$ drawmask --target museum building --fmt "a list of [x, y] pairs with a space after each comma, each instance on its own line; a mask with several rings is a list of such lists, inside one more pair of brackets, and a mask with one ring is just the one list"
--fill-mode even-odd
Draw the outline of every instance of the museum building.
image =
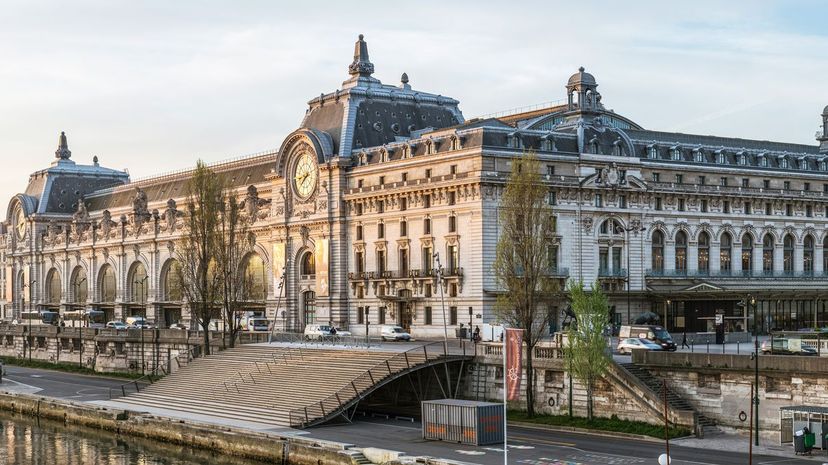
[[[499, 200], [514, 159], [531, 150], [539, 157], [558, 225], [550, 272], [563, 286], [569, 279], [597, 282], [609, 293], [614, 322], [622, 324], [649, 310], [660, 316], [671, 331], [710, 332], [718, 315], [728, 331], [753, 330], [755, 316], [760, 332], [827, 325], [828, 245], [828, 107], [824, 108], [815, 146], [650, 130], [604, 106], [595, 77], [581, 68], [567, 80], [563, 103], [466, 121], [456, 99], [415, 90], [404, 72], [398, 85], [383, 84], [375, 76], [365, 40], [360, 35], [346, 79], [338, 90], [311, 99], [300, 126], [282, 141], [280, 149], [210, 165], [227, 180], [243, 205], [245, 217], [257, 240], [243, 265], [250, 278], [244, 311], [267, 316], [278, 330], [301, 331], [306, 324], [330, 322], [359, 334], [383, 324], [400, 324], [416, 337], [438, 337], [462, 324], [474, 326], [497, 321], [493, 305], [500, 290], [491, 271], [497, 242]], [[65, 134], [61, 134], [53, 163], [31, 175], [24, 190], [9, 200], [0, 240], [0, 316], [9, 321], [31, 311], [73, 312], [98, 310], [109, 320], [142, 314], [163, 328], [178, 322], [193, 325], [175, 276], [177, 244], [181, 236], [189, 170], [132, 181], [127, 172], [102, 167], [96, 156], [89, 165], [74, 160]], [[564, 297], [548, 310], [557, 316], [550, 330], [556, 330], [566, 306]]]

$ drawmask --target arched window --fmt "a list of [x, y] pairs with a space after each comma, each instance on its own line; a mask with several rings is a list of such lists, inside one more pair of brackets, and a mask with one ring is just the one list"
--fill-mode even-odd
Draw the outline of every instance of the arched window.
[[116, 279], [114, 269], [109, 265], [104, 265], [100, 272], [99, 280], [100, 298], [100, 302], [110, 303], [114, 303], [116, 295]]
[[181, 285], [181, 265], [177, 260], [171, 259], [166, 264], [162, 276], [162, 284], [163, 300], [169, 302], [182, 301], [183, 297]]
[[51, 268], [47, 274], [46, 283], [46, 299], [48, 304], [59, 304], [61, 299], [61, 287], [60, 276], [58, 272], [55, 268]]
[[311, 291], [308, 291], [303, 294], [303, 315], [305, 324], [310, 324], [316, 322], [316, 305], [315, 292]]
[[652, 236], [652, 268], [656, 271], [664, 271], [664, 234], [660, 231], [656, 230]]
[[703, 231], [699, 234], [698, 241], [698, 261], [697, 265], [700, 272], [705, 272], [705, 273], [709, 271], [710, 254], [710, 239], [708, 233]]
[[301, 265], [301, 275], [315, 275], [315, 259], [313, 251], [308, 251], [302, 256]]
[[823, 273], [828, 272], [828, 236], [826, 236], [823, 241]]
[[145, 303], [147, 299], [149, 283], [147, 277], [146, 267], [140, 262], [135, 262], [132, 266], [128, 275], [127, 287], [130, 289], [130, 302]]
[[794, 237], [790, 234], [786, 234], [783, 240], [783, 261], [784, 271], [787, 273], [793, 273], [794, 248]]
[[803, 271], [806, 273], [813, 273], [814, 269], [814, 239], [810, 234], [805, 236], [803, 243]]
[[720, 242], [720, 271], [731, 271], [732, 267], [731, 263], [732, 257], [732, 238], [730, 234], [725, 232], [721, 235]]
[[746, 234], [742, 237], [741, 256], [742, 268], [743, 274], [750, 274], [753, 267], [752, 263], [753, 253], [753, 239], [750, 234]]
[[265, 301], [267, 292], [266, 289], [265, 267], [262, 259], [257, 253], [250, 253], [245, 261], [244, 268], [244, 292], [245, 300], [250, 301]]
[[77, 266], [73, 272], [71, 280], [72, 302], [78, 304], [86, 304], [88, 297], [88, 289], [89, 283], [88, 283], [86, 270], [83, 267]]
[[676, 234], [675, 245], [675, 269], [678, 271], [687, 271], [687, 237], [685, 231], [680, 231]]
[[599, 233], [603, 235], [623, 235], [624, 229], [619, 222], [614, 219], [606, 219], [601, 225], [599, 229]]
[[767, 273], [773, 271], [774, 263], [774, 259], [773, 255], [774, 249], [774, 237], [770, 234], [766, 234], [763, 239], [762, 249], [763, 265], [763, 271]]

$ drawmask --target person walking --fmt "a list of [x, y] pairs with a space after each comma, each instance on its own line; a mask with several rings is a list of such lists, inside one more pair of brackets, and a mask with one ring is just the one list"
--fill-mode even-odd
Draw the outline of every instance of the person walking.
[[473, 341], [476, 343], [480, 342], [480, 327], [478, 326], [476, 326], [473, 332]]
[[687, 342], [687, 334], [686, 330], [684, 330], [682, 339], [681, 348], [690, 348], [689, 344]]

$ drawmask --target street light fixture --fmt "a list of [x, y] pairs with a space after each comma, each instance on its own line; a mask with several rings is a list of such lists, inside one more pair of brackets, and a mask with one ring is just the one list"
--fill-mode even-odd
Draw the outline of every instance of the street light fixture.
[[[631, 300], [630, 296], [631, 286], [631, 270], [630, 266], [631, 246], [631, 242], [628, 235], [625, 241], [627, 250], [627, 274], [626, 278], [627, 284], [627, 324], [632, 324], [631, 315]], [[637, 226], [621, 227], [622, 230], [628, 233], [633, 232], [637, 237], [640, 232], [646, 231], [646, 228], [640, 225]], [[665, 320], [665, 328], [666, 326], [666, 318]]]
[[[29, 360], [31, 361], [33, 337], [32, 336], [32, 315], [27, 315], [28, 325], [28, 332], [27, 343]], [[34, 280], [30, 280], [28, 284], [24, 282], [21, 287], [24, 289], [28, 288], [30, 293], [33, 286], [38, 281]], [[25, 311], [25, 291], [21, 297], [21, 316]]]
[[[75, 303], [74, 307], [77, 307], [79, 302], [78, 293], [79, 293], [79, 289], [82, 284], [86, 282], [87, 278], [84, 277], [83, 279], [79, 281], [75, 281], [73, 284], [73, 293], [74, 303]], [[73, 327], [75, 326], [75, 322], [73, 319], [72, 325]], [[83, 326], [83, 324], [81, 321], [80, 325]]]
[[439, 252], [435, 252], [433, 255], [437, 265], [436, 270], [436, 282], [440, 289], [441, 302], [442, 312], [444, 331], [444, 338], [447, 345], [448, 340], [447, 323], [445, 307], [444, 293], [443, 286], [443, 269], [440, 261]]
[[754, 426], [754, 442], [757, 447], [759, 444], [759, 361], [760, 347], [758, 339], [759, 326], [758, 319], [758, 313], [756, 307], [756, 299], [752, 295], [748, 294], [744, 301], [737, 304], [744, 307], [746, 312], [750, 313], [750, 308], [753, 307], [753, 316], [754, 324], [753, 328], [754, 342], [754, 352], [750, 355], [754, 363], [754, 385], [756, 387], [751, 390], [752, 400], [752, 408], [756, 409], [753, 416]]
[[145, 355], [144, 334], [144, 330], [146, 326], [147, 322], [146, 315], [147, 317], [146, 306], [146, 296], [144, 292], [146, 282], [149, 276], [145, 276], [140, 280], [134, 281], [134, 284], [141, 286], [141, 299], [143, 314], [142, 323], [140, 328], [141, 340], [141, 371], [143, 376], [145, 373]]
[[[269, 335], [269, 343], [272, 342], [272, 337], [276, 327], [276, 319], [279, 315], [280, 304], [284, 283], [286, 267], [282, 267], [281, 273], [277, 287], [277, 298], [276, 309], [275, 309], [273, 326]], [[285, 318], [285, 314], [283, 311], [282, 315], [283, 323], [283, 327], [285, 330], [287, 326]]]

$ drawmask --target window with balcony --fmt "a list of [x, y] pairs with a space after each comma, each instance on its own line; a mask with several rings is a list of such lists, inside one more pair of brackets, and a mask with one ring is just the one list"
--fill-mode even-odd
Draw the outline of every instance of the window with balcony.
[[557, 272], [558, 268], [558, 245], [549, 245], [547, 251], [547, 260], [548, 268], [552, 273]]
[[457, 174], [457, 165], [450, 165], [450, 174], [453, 175]]
[[401, 181], [404, 183], [408, 181], [408, 174], [409, 173], [405, 172], [401, 174]]
[[385, 176], [380, 176], [379, 179], [379, 185], [382, 186], [385, 184]]
[[687, 236], [684, 231], [680, 231], [676, 234], [675, 245], [675, 269], [678, 271], [687, 271]]
[[385, 250], [378, 250], [376, 253], [376, 269], [379, 275], [381, 276], [385, 273], [386, 269], [386, 254]]
[[357, 225], [356, 228], [356, 240], [358, 241], [362, 241], [364, 236], [363, 235], [363, 226], [361, 225]]
[[425, 170], [425, 178], [428, 179], [432, 177], [432, 168], [431, 170], [430, 168]]
[[431, 219], [429, 218], [425, 218], [423, 222], [423, 234], [426, 235], [430, 235], [432, 231], [431, 226]]
[[652, 268], [656, 271], [664, 271], [664, 234], [660, 231], [657, 230], [653, 232], [652, 237], [651, 253], [652, 257]]
[[698, 242], [698, 249], [697, 266], [698, 270], [705, 273], [709, 271], [710, 257], [710, 238], [707, 232], [703, 231], [699, 233]]
[[455, 233], [457, 224], [456, 217], [455, 215], [452, 215], [448, 217], [448, 228], [450, 233]]
[[408, 249], [402, 247], [399, 251], [399, 270], [402, 276], [407, 276], [409, 269], [409, 256]]
[[774, 239], [772, 235], [768, 233], [764, 237], [762, 242], [763, 272], [772, 272], [774, 265], [774, 258], [773, 254], [774, 248]]
[[812, 273], [814, 270], [814, 258], [815, 254], [814, 239], [812, 235], [809, 234], [804, 237], [803, 243], [803, 268], [804, 272], [808, 273]]
[[433, 250], [431, 246], [424, 246], [422, 249], [422, 268], [424, 273], [428, 274], [432, 271], [433, 267]]
[[379, 222], [377, 226], [377, 235], [378, 239], [382, 239], [385, 238], [385, 232], [384, 223]]
[[741, 253], [741, 267], [743, 271], [749, 273], [753, 268], [752, 264], [753, 256], [753, 239], [751, 235], [746, 233], [742, 238]]
[[459, 249], [457, 245], [447, 245], [448, 266], [449, 272], [453, 273], [457, 273], [459, 266]]
[[407, 221], [403, 220], [401, 220], [399, 225], [400, 231], [400, 237], [406, 237], [407, 235]]
[[730, 271], [732, 268], [731, 262], [732, 256], [732, 238], [730, 234], [726, 232], [723, 232], [720, 238], [720, 271]]
[[792, 234], [786, 234], [783, 240], [783, 268], [786, 273], [792, 273], [794, 269], [794, 240]]
[[356, 252], [355, 253], [355, 258], [356, 272], [360, 275], [365, 272], [365, 263], [364, 252], [360, 251]]

